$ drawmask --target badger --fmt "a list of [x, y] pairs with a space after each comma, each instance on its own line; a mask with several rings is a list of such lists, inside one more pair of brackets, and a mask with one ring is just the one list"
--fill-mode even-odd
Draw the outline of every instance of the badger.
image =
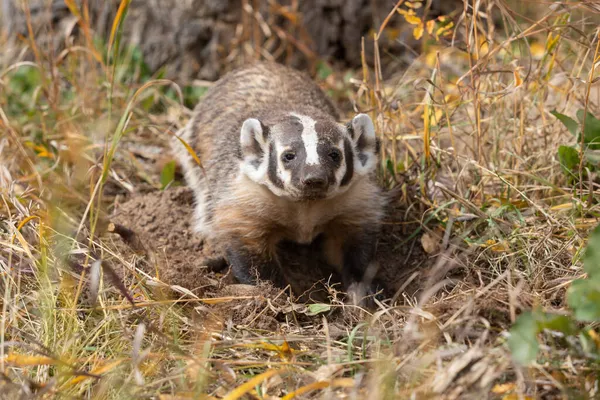
[[[227, 73], [211, 87], [194, 109], [192, 118], [178, 133], [172, 144], [172, 149], [195, 196], [195, 229], [202, 238], [221, 245], [233, 275], [241, 283], [255, 284], [260, 280], [269, 280], [281, 287], [288, 285], [292, 274], [281, 261], [287, 255], [279, 253], [294, 243], [322, 254], [314, 254], [314, 260], [324, 260], [338, 272], [344, 289], [355, 297], [366, 294], [372, 286], [365, 276], [368, 267], [374, 262], [376, 241], [384, 212], [385, 198], [375, 179], [380, 147], [373, 122], [367, 114], [359, 113], [346, 123], [340, 123], [340, 113], [316, 83], [305, 73], [276, 63], [256, 62]], [[320, 245], [310, 246], [318, 240]]]

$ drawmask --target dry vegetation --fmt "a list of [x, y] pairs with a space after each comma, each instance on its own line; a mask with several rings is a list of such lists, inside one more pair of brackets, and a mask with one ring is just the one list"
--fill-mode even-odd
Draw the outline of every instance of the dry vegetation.
[[[317, 79], [351, 115], [354, 109], [371, 113], [385, 145], [380, 174], [382, 184], [400, 191], [388, 231], [386, 256], [397, 268], [396, 292], [369, 311], [345, 305], [333, 287], [327, 303], [303, 304], [266, 284], [257, 288], [228, 284], [226, 275], [208, 274], [181, 237], [194, 241], [184, 225], [189, 209], [175, 220], [154, 222], [153, 213], [186, 203], [186, 194], [175, 188], [173, 164], [165, 150], [168, 139], [189, 118], [189, 105], [201, 95], [203, 83], [187, 86], [150, 76], [136, 52], [120, 48], [119, 31], [128, 2], [123, 1], [109, 38], [95, 40], [84, 9], [67, 0], [82, 34], [69, 39], [60, 53], [38, 45], [34, 34], [20, 39], [21, 59], [3, 60], [0, 70], [0, 398], [89, 398], [230, 399], [352, 398], [357, 399], [426, 398], [592, 398], [599, 393], [600, 340], [593, 322], [569, 339], [561, 327], [545, 325], [535, 363], [519, 363], [535, 344], [525, 338], [511, 347], [522, 354], [511, 354], [506, 337], [520, 314], [533, 308], [560, 313], [579, 329], [565, 298], [572, 281], [586, 276], [581, 260], [590, 229], [598, 224], [597, 173], [593, 162], [579, 162], [579, 150], [558, 157], [559, 146], [574, 146], [577, 140], [551, 111], [574, 117], [579, 109], [600, 117], [599, 6], [593, 2], [541, 2], [466, 1], [463, 12], [430, 22], [423, 14], [426, 3], [400, 1], [367, 41], [375, 41], [375, 60], [363, 60], [363, 70], [344, 70], [319, 62]], [[402, 20], [419, 40], [418, 57], [406, 70], [382, 71], [380, 58], [393, 57], [377, 46], [377, 37], [400, 34], [387, 23]], [[270, 57], [262, 46], [269, 40], [260, 33], [239, 41], [239, 54]], [[137, 232], [122, 229], [142, 223], [166, 233], [140, 239]], [[128, 206], [127, 200], [143, 193], [156, 196], [152, 207]], [[187, 252], [171, 256], [155, 242], [164, 236], [170, 251]], [[134, 215], [115, 223], [117, 217], [128, 210]], [[180, 267], [179, 282], [167, 272]]]

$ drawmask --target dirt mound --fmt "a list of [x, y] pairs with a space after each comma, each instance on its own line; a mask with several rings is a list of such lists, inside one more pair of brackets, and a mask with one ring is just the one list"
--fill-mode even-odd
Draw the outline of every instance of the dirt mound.
[[[148, 263], [149, 274], [155, 275], [157, 271], [161, 280], [171, 285], [181, 286], [199, 295], [232, 296], [231, 289], [227, 285], [236, 282], [228, 272], [222, 256], [215, 247], [202, 241], [193, 231], [193, 193], [187, 188], [179, 187], [163, 191], [158, 191], [136, 195], [120, 206], [112, 219], [118, 230], [130, 232], [129, 239], [127, 234], [123, 235], [131, 248], [143, 247], [142, 251], [151, 253], [155, 262]], [[392, 296], [406, 281], [413, 272], [426, 264], [428, 258], [419, 242], [420, 235], [413, 235], [417, 226], [408, 226], [402, 220], [404, 213], [393, 202], [378, 245], [379, 270], [375, 277], [386, 285], [386, 296]], [[327, 286], [336, 280], [335, 274], [331, 280], [332, 270], [319, 267], [315, 272], [314, 261], [307, 267], [303, 261], [309, 255], [303, 251], [296, 251], [283, 261], [294, 273], [290, 276], [296, 281], [292, 285], [296, 293], [305, 293], [301, 300], [325, 301], [329, 292]]]
[[[122, 235], [134, 250], [151, 253], [156, 265], [148, 265], [158, 269], [158, 274], [161, 280], [172, 285], [179, 285], [198, 294], [204, 293], [204, 287], [215, 286], [217, 277], [210, 269], [218, 269], [215, 260], [219, 261], [219, 254], [208, 244], [202, 242], [192, 229], [193, 215], [193, 193], [186, 188], [175, 188], [167, 191], [157, 191], [135, 195], [119, 207], [112, 220], [120, 234], [125, 230], [130, 231], [131, 235]], [[156, 271], [151, 270], [147, 273], [154, 275]]]

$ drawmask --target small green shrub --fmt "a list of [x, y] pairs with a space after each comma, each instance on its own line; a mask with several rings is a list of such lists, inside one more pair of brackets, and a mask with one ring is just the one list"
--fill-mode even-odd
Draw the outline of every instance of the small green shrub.
[[558, 337], [559, 345], [568, 347], [571, 351], [591, 360], [600, 361], [600, 348], [597, 334], [593, 329], [593, 324], [600, 321], [600, 225], [598, 225], [591, 234], [583, 257], [584, 269], [588, 278], [574, 280], [567, 293], [567, 302], [569, 310], [564, 314], [551, 313], [540, 310], [535, 310], [521, 314], [517, 319], [510, 332], [508, 343], [515, 360], [523, 364], [528, 364], [536, 360], [539, 352], [538, 334], [547, 331], [558, 333], [552, 337]]
[[[571, 134], [577, 138], [577, 144], [571, 146], [565, 145], [560, 146], [558, 150], [558, 158], [563, 169], [569, 177], [570, 181], [574, 182], [579, 179], [579, 169], [581, 164], [583, 167], [581, 173], [583, 177], [587, 176], [587, 170], [596, 172], [600, 163], [600, 120], [590, 113], [582, 110], [577, 111], [577, 121], [555, 110], [551, 113], [562, 122]], [[581, 154], [583, 154], [584, 159], [583, 166], [581, 162]], [[583, 152], [581, 148], [582, 143], [583, 144]], [[585, 116], [585, 125], [584, 122], [584, 114]]]

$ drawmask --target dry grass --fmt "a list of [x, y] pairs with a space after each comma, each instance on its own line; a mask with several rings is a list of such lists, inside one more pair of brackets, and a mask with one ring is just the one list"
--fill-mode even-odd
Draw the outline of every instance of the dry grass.
[[[0, 253], [2, 308], [0, 327], [0, 397], [11, 398], [221, 398], [369, 398], [568, 398], [575, 393], [587, 399], [598, 394], [598, 365], [573, 357], [549, 338], [536, 364], [527, 368], [515, 364], [504, 340], [517, 315], [533, 306], [560, 311], [565, 309], [564, 293], [571, 281], [584, 275], [579, 260], [589, 229], [597, 224], [596, 182], [571, 183], [561, 169], [556, 154], [558, 146], [575, 142], [549, 111], [573, 115], [581, 108], [600, 115], [598, 56], [599, 13], [592, 3], [531, 4], [526, 17], [516, 14], [517, 5], [501, 1], [467, 1], [450, 35], [438, 40], [425, 32], [420, 55], [408, 69], [384, 76], [378, 67], [386, 49], [375, 49], [374, 69], [365, 64], [361, 71], [335, 71], [320, 82], [344, 101], [372, 114], [384, 141], [381, 182], [401, 189], [400, 205], [430, 256], [425, 265], [411, 273], [396, 295], [370, 311], [350, 307], [333, 298], [330, 307], [320, 310], [291, 302], [286, 295], [267, 286], [228, 296], [199, 298], [185, 288], [171, 287], [141, 267], [139, 256], [122, 253], [105, 231], [109, 214], [130, 192], [161, 188], [160, 173], [167, 159], [156, 156], [189, 113], [166, 91], [169, 81], [144, 78], [126, 53], [119, 52], [118, 16], [104, 50], [85, 35], [58, 55], [36, 45], [36, 37], [23, 38], [16, 46], [31, 49], [32, 61], [6, 60], [0, 67]], [[260, 32], [239, 43], [240, 51], [262, 55]], [[386, 22], [404, 17], [394, 11], [378, 32], [386, 35]], [[84, 33], [90, 29], [84, 16], [78, 21]], [[490, 22], [491, 15], [500, 18], [500, 28]]]

